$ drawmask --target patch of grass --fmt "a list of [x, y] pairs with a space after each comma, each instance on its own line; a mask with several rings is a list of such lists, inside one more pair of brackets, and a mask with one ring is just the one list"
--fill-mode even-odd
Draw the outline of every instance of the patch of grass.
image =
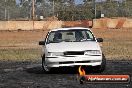
[[41, 50], [39, 49], [0, 49], [0, 60], [5, 61], [33, 61], [31, 62], [42, 60], [39, 58], [41, 58], [40, 54], [41, 56]]
[[123, 60], [121, 59], [126, 60], [132, 60], [132, 31], [130, 28], [129, 30], [125, 29], [114, 29], [104, 30], [97, 29], [93, 30], [95, 35], [97, 36], [95, 37], [102, 37], [104, 40], [103, 44], [102, 42], [102, 47], [103, 51], [106, 56], [107, 60], [108, 59], [116, 60], [114, 59]]

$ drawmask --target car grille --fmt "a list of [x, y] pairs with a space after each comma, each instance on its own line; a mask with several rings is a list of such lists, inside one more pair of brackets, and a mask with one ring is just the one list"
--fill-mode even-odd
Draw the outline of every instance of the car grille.
[[64, 52], [64, 55], [84, 55], [84, 51], [67, 51], [69, 52]]
[[59, 62], [59, 64], [66, 64], [79, 63], [89, 63], [91, 61], [68, 61], [66, 62]]

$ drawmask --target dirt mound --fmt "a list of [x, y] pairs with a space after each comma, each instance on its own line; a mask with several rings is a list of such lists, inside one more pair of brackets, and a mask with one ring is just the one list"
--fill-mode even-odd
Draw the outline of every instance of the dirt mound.
[[93, 28], [107, 28], [107, 22], [108, 18], [104, 18], [102, 19], [94, 19], [93, 22]]
[[82, 20], [82, 26], [85, 27], [90, 27], [90, 29], [93, 25], [93, 21], [87, 20]]
[[82, 26], [82, 22], [80, 21], [64, 21], [63, 24], [64, 27], [71, 27]]
[[114, 29], [127, 28], [132, 28], [131, 23], [132, 25], [132, 20], [131, 19], [123, 18], [119, 17], [121, 18], [108, 18], [94, 19], [93, 22], [93, 28], [102, 28], [100, 29], [104, 28], [102, 29], [107, 28], [109, 28], [112, 29], [110, 28]]

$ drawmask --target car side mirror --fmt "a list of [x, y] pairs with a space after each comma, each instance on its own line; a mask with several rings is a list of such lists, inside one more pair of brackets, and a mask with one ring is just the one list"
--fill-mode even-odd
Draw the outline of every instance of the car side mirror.
[[97, 38], [97, 42], [103, 42], [103, 38]]
[[39, 45], [45, 45], [45, 41], [39, 41]]

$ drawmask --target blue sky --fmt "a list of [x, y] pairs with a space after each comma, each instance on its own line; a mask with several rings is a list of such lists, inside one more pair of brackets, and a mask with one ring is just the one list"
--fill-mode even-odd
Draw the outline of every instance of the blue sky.
[[78, 4], [82, 4], [83, 2], [83, 0], [75, 0], [75, 3]]
[[16, 3], [20, 3], [19, 0], [16, 0]]

